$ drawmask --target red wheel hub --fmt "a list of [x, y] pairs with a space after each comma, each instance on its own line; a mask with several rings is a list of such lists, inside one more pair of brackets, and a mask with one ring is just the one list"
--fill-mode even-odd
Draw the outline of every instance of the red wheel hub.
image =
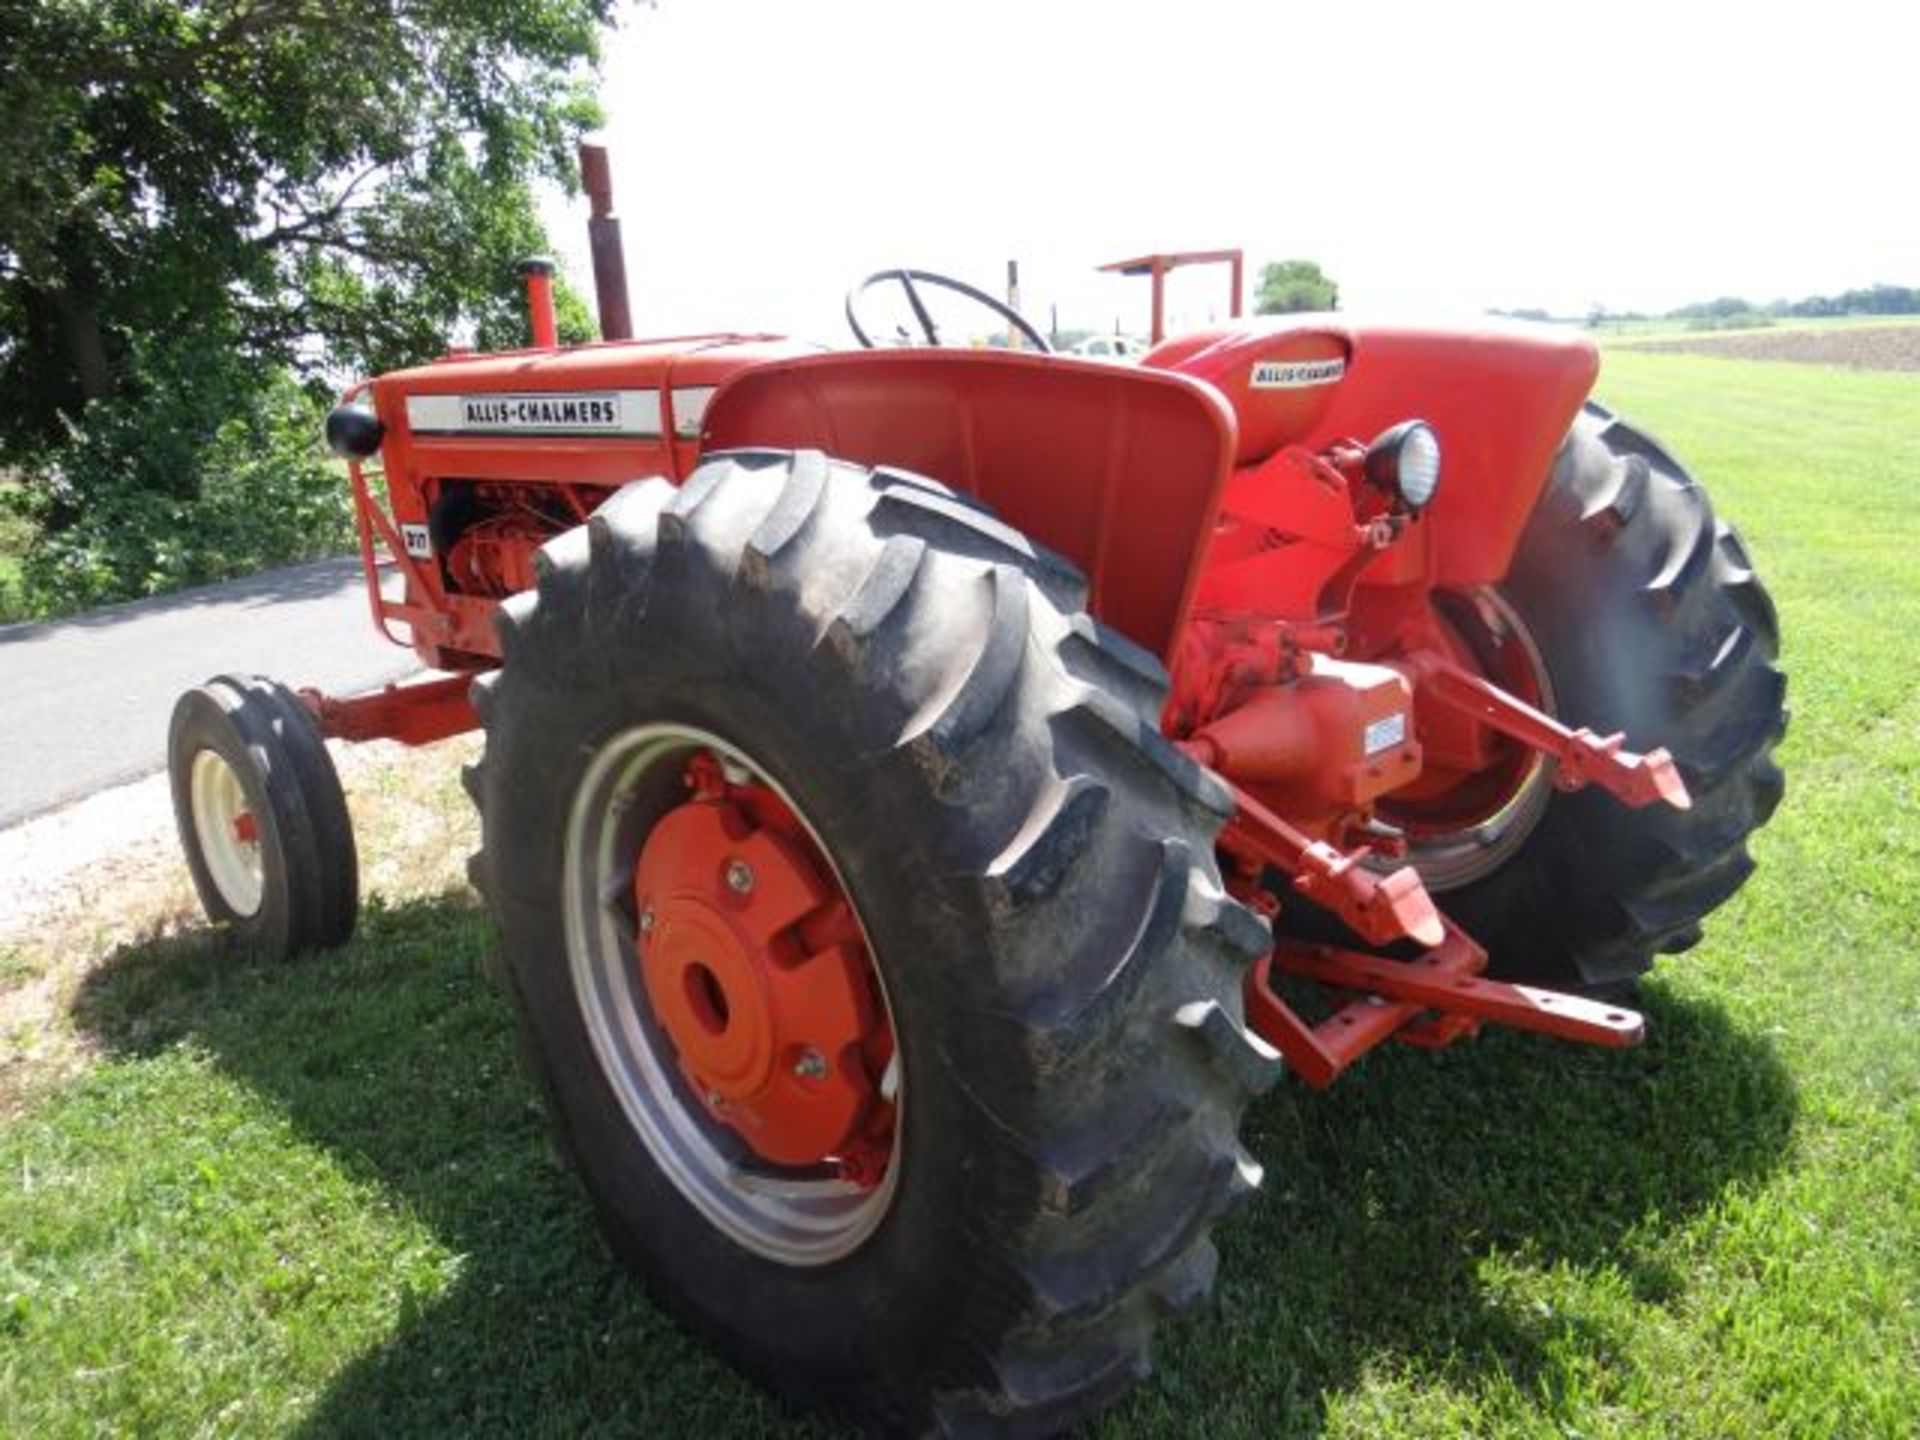
[[773, 791], [764, 785], [729, 783], [713, 756], [702, 754], [687, 769], [692, 798], [663, 815], [649, 834], [636, 866], [640, 966], [652, 1011], [674, 1047], [681, 1070], [710, 1113], [737, 1132], [760, 1158], [785, 1166], [830, 1165], [847, 1177], [869, 1185], [883, 1175], [893, 1127], [893, 1106], [881, 1098], [879, 1078], [894, 1055], [891, 1032], [862, 933], [849, 903], [806, 829]]

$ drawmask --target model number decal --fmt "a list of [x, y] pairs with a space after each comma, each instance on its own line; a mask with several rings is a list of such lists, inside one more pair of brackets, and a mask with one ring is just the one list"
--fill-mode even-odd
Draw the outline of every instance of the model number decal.
[[404, 523], [400, 525], [401, 536], [406, 553], [413, 558], [427, 559], [432, 557], [432, 549], [429, 528], [425, 525]]
[[1364, 734], [1364, 753], [1369, 757], [1403, 743], [1407, 732], [1407, 720], [1404, 712], [1397, 712], [1367, 725]]
[[1339, 380], [1344, 375], [1345, 361], [1341, 356], [1323, 359], [1296, 361], [1259, 361], [1252, 367], [1250, 386], [1257, 389], [1281, 389], [1317, 386]]

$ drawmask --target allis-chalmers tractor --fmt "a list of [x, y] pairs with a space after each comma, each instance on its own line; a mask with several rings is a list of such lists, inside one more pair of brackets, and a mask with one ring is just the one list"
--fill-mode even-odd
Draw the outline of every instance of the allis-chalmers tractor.
[[439, 674], [344, 699], [226, 676], [182, 697], [169, 748], [182, 839], [207, 912], [257, 949], [285, 954], [345, 942], [357, 914], [356, 846], [325, 738], [425, 743], [481, 726], [485, 755], [466, 775], [484, 832], [469, 873], [492, 911], [525, 1053], [612, 1245], [673, 1312], [778, 1394], [882, 1431], [1040, 1433], [1071, 1426], [1140, 1375], [1156, 1315], [1204, 1296], [1215, 1276], [1210, 1226], [1262, 1176], [1237, 1136], [1243, 1106], [1282, 1075], [1322, 1088], [1383, 1040], [1441, 1047], [1494, 1023], [1612, 1047], [1640, 1040], [1642, 1019], [1619, 1002], [1656, 953], [1683, 950], [1752, 869], [1745, 842], [1782, 794], [1771, 753], [1785, 717], [1774, 612], [1737, 537], [1658, 442], [1588, 400], [1598, 361], [1588, 340], [1548, 330], [1376, 328], [1325, 315], [1233, 324], [1164, 341], [1132, 367], [1054, 357], [1018, 313], [965, 286], [1025, 347], [943, 348], [917, 271], [884, 271], [848, 302], [857, 336], [867, 287], [901, 286], [928, 343], [831, 352], [762, 335], [556, 345], [548, 270], [532, 266], [532, 348], [448, 358], [356, 385], [328, 423], [351, 476], [374, 623]]

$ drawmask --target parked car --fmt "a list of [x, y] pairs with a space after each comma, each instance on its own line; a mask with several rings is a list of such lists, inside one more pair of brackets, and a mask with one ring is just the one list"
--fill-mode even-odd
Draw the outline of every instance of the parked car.
[[1147, 351], [1148, 345], [1135, 337], [1116, 335], [1094, 335], [1072, 347], [1068, 353], [1078, 357], [1110, 360], [1119, 363], [1136, 363]]

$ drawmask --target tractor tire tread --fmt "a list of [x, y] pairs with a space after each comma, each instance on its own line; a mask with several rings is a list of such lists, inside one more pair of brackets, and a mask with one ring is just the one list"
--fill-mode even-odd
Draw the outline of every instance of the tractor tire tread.
[[1053, 551], [1039, 545], [976, 502], [937, 489], [903, 483], [895, 470], [881, 488], [872, 518], [881, 534], [903, 529], [933, 543], [981, 558], [1014, 566], [1035, 582], [1062, 613], [1082, 612], [1087, 598], [1086, 582], [1076, 567]]
[[359, 905], [358, 858], [352, 823], [342, 785], [317, 723], [305, 704], [284, 685], [255, 677], [250, 684], [255, 694], [275, 709], [281, 719], [280, 737], [290, 753], [314, 831], [317, 850], [323, 860], [318, 869], [318, 899], [312, 935], [314, 949], [338, 948], [350, 940], [356, 926]]
[[1165, 706], [1168, 690], [1168, 674], [1158, 658], [1123, 635], [1083, 612], [1072, 617], [1070, 634], [1059, 644], [1060, 655], [1070, 674], [1095, 687], [1117, 695], [1141, 710], [1158, 715]]
[[[1087, 1417], [1143, 1373], [1155, 1318], [1200, 1300], [1219, 1266], [1209, 1227], [1258, 1182], [1237, 1136], [1240, 1111], [1277, 1071], [1222, 1059], [1222, 1052], [1265, 1060], [1240, 1018], [1245, 965], [1270, 944], [1265, 922], [1224, 894], [1213, 845], [1233, 800], [1223, 783], [1165, 742], [1157, 725], [1168, 682], [1157, 660], [1084, 614], [1086, 585], [1075, 568], [939, 483], [891, 469], [865, 470], [816, 455], [753, 451], [711, 455], [672, 496], [641, 502], [619, 491], [587, 523], [588, 543], [555, 545], [535, 591], [499, 622], [541, 638], [514, 648], [483, 711], [489, 753], [478, 771], [484, 837], [476, 872], [525, 886], [519, 814], [560, 703], [552, 677], [587, 671], [564, 651], [638, 652], [724, 690], [727, 662], [788, 676], [794, 693], [846, 696], [852, 712], [821, 718], [866, 786], [917, 792], [922, 843], [909, 858], [949, 901], [978, 911], [975, 953], [946, 979], [967, 1022], [937, 1063], [972, 1122], [977, 1164], [1019, 1179], [965, 1222], [978, 1243], [955, 1265], [940, 1344], [916, 1349], [909, 1370], [836, 1382], [751, 1339], [751, 1320], [674, 1288], [656, 1255], [595, 1184], [596, 1154], [583, 1144], [533, 1019], [538, 958], [515, 945], [515, 895], [488, 895], [505, 931], [506, 982], [559, 1132], [623, 1255], [653, 1276], [668, 1306], [780, 1392], [878, 1430], [950, 1434], [1052, 1434]], [[693, 656], [664, 656], [656, 643], [680, 625], [713, 638]], [[1206, 1010], [1206, 1044], [1180, 1044], [1180, 1015]]]
[[[209, 917], [228, 923], [241, 942], [277, 959], [344, 945], [352, 936], [358, 913], [358, 860], [352, 825], [342, 786], [315, 719], [302, 701], [283, 685], [256, 675], [222, 674], [182, 696], [174, 711], [168, 746], [170, 781], [180, 834], [194, 884]], [[264, 805], [270, 840], [279, 852], [266, 866], [265, 893], [258, 911], [248, 916], [237, 916], [221, 897], [206, 868], [192, 823], [188, 772], [202, 740], [208, 749], [237, 740], [240, 752], [228, 761], [259, 790], [254, 803]]]
[[1660, 442], [1605, 409], [1589, 403], [1562, 448], [1504, 587], [1540, 644], [1562, 713], [1598, 730], [1623, 729], [1631, 746], [1668, 748], [1689, 788], [1693, 808], [1629, 810], [1594, 790], [1555, 796], [1525, 847], [1494, 874], [1442, 896], [1451, 915], [1486, 945], [1494, 975], [1595, 993], [1617, 994], [1651, 966], [1655, 954], [1682, 950], [1698, 938], [1700, 921], [1735, 892], [1753, 868], [1746, 842], [1778, 805], [1785, 784], [1772, 752], [1785, 727], [1785, 680], [1778, 666], [1778, 619], [1738, 534], [1716, 515], [1705, 491]]

